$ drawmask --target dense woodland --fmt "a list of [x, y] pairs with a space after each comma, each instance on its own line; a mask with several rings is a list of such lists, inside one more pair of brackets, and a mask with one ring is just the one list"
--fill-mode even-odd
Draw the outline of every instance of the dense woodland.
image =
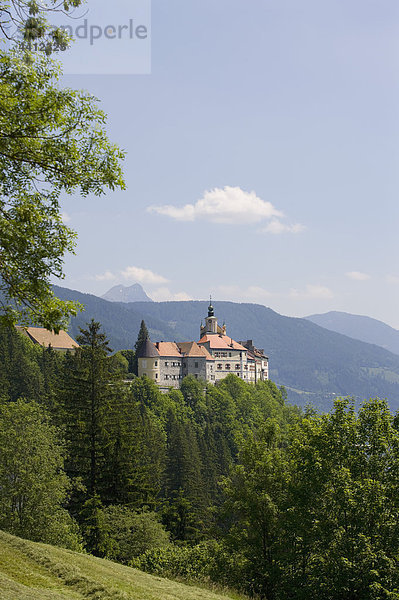
[[382, 399], [369, 400], [356, 413], [352, 399], [339, 399], [330, 414], [319, 414], [310, 408], [304, 411], [285, 403], [285, 390], [268, 381], [248, 386], [233, 374], [214, 387], [187, 376], [180, 390], [162, 394], [150, 380], [136, 377], [133, 350], [113, 354], [101, 326], [92, 320], [81, 332], [78, 352], [62, 354], [37, 346], [11, 328], [0, 331], [0, 528], [23, 537], [85, 551], [167, 577], [218, 584], [266, 599], [305, 599], [316, 593], [319, 599], [399, 599], [399, 443], [398, 422]]

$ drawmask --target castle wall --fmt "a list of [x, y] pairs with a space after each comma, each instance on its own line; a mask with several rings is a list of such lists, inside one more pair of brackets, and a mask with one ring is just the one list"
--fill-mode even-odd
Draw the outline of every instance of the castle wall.
[[159, 383], [164, 387], [171, 387], [177, 389], [180, 387], [180, 384], [183, 377], [182, 358], [174, 356], [172, 357], [160, 356], [160, 378]]
[[150, 379], [154, 381], [158, 384], [160, 383], [160, 357], [155, 358], [138, 358], [138, 377], [145, 375]]

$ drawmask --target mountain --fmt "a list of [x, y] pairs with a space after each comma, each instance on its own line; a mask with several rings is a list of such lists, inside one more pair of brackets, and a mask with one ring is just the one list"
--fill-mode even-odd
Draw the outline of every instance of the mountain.
[[[270, 360], [270, 376], [273, 381], [287, 388], [289, 400], [301, 405], [311, 403], [324, 409], [330, 409], [333, 397], [352, 395], [358, 400], [378, 396], [388, 398], [393, 409], [399, 408], [399, 356], [384, 349], [323, 328], [308, 320], [283, 316], [270, 309], [260, 305], [228, 302], [213, 302], [219, 323], [226, 322], [228, 335], [237, 340], [253, 339], [255, 346], [264, 349]], [[114, 303], [86, 294], [54, 286], [55, 295], [63, 299], [77, 300], [86, 305], [86, 310], [71, 321], [70, 333], [74, 337], [78, 332], [92, 317], [101, 322], [114, 350], [133, 347], [138, 335], [141, 319], [145, 319], [152, 341], [170, 340], [175, 341], [198, 340], [201, 320], [206, 316], [208, 301]]]
[[343, 312], [333, 311], [322, 314], [314, 314], [305, 318], [329, 330], [346, 335], [353, 338], [380, 346], [394, 353], [399, 355], [399, 331], [378, 320], [365, 316], [355, 315]]
[[108, 290], [101, 298], [109, 301], [116, 302], [123, 302], [125, 303], [141, 301], [144, 302], [152, 302], [152, 300], [145, 292], [143, 288], [140, 284], [137, 283], [130, 286], [117, 285]]
[[162, 600], [166, 598], [177, 600], [231, 600], [239, 595], [220, 594], [201, 588], [157, 577], [111, 561], [49, 545], [18, 538], [0, 531], [0, 599], [5, 600], [86, 600], [90, 599], [105, 600]]
[[[141, 308], [135, 310], [136, 303], [120, 303], [107, 301], [96, 296], [56, 286], [52, 286], [56, 296], [64, 300], [74, 300], [84, 305], [84, 310], [75, 317], [71, 319], [69, 332], [75, 339], [79, 334], [79, 327], [85, 327], [87, 322], [93, 318], [101, 323], [110, 340], [113, 350], [134, 348], [143, 315]], [[174, 339], [175, 332], [173, 327], [169, 326], [155, 317], [147, 316], [146, 322], [151, 338], [155, 340], [161, 339], [166, 340]], [[144, 302], [139, 305], [150, 306], [151, 302]]]

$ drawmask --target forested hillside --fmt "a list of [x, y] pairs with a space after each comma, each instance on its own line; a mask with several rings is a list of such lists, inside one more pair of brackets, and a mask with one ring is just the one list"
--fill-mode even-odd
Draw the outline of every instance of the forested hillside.
[[[183, 379], [181, 390], [162, 394], [148, 378], [128, 377], [128, 361], [122, 352], [111, 356], [108, 341], [99, 323], [92, 321], [78, 335], [79, 350], [64, 354], [37, 346], [11, 328], [0, 331], [0, 529], [21, 537], [89, 553], [163, 577], [231, 588], [264, 600], [306, 599], [398, 600], [399, 578], [399, 423], [384, 400], [370, 399], [356, 412], [353, 399], [337, 399], [330, 413], [320, 415], [310, 409], [305, 412], [284, 402], [284, 391], [269, 381], [250, 386], [232, 374], [214, 387], [190, 377]], [[72, 570], [56, 550], [38, 550], [17, 540], [3, 537], [8, 547], [5, 558], [6, 576], [0, 572], [0, 586], [20, 598], [21, 583], [18, 569], [9, 565], [26, 550], [33, 562], [40, 554], [42, 585], [59, 586], [64, 580], [78, 595], [81, 590], [89, 597], [125, 597], [132, 588], [113, 588], [118, 570], [71, 554]], [[24, 585], [36, 580], [36, 566], [30, 561], [30, 575], [24, 571]], [[156, 591], [146, 589], [132, 597], [157, 598]], [[174, 589], [159, 583], [166, 595]], [[126, 572], [131, 587], [133, 576]], [[145, 580], [149, 587], [156, 580]]]
[[[239, 442], [270, 417], [283, 429], [298, 418], [299, 409], [285, 404], [279, 389], [270, 381], [251, 387], [232, 375], [219, 386], [204, 389], [204, 383], [188, 377], [183, 381], [181, 390], [163, 394], [147, 378], [126, 382], [127, 360], [121, 355], [109, 356], [108, 343], [98, 324], [91, 322], [77, 339], [83, 347], [74, 354], [64, 354], [36, 346], [14, 330], [2, 329], [0, 337], [0, 376], [3, 404], [0, 426], [0, 455], [5, 471], [0, 467], [0, 489], [4, 492], [0, 509], [0, 528], [5, 526], [15, 534], [51, 542], [53, 536], [62, 536], [75, 547], [80, 544], [73, 528], [68, 529], [69, 515], [78, 523], [87, 548], [97, 554], [114, 556], [126, 562], [138, 552], [133, 543], [129, 547], [125, 539], [118, 545], [115, 538], [136, 519], [146, 531], [147, 539], [136, 543], [142, 552], [153, 535], [155, 545], [166, 546], [170, 539], [180, 542], [195, 542], [208, 537], [217, 522], [216, 509], [221, 503], [220, 479], [237, 460]], [[37, 461], [50, 461], [46, 484], [63, 507], [68, 496], [68, 514], [60, 508], [59, 521], [64, 523], [64, 533], [52, 531], [54, 507], [50, 510], [51, 498], [39, 491], [30, 503], [24, 502], [18, 510], [10, 501], [9, 471], [5, 468], [10, 453], [20, 461], [18, 468], [30, 468], [22, 460], [37, 435], [41, 436], [40, 457], [32, 457], [32, 469]], [[63, 455], [66, 475], [75, 483], [70, 490], [64, 480], [58, 480], [56, 473]], [[21, 496], [30, 484], [31, 473], [21, 484]], [[65, 445], [66, 454], [58, 446], [60, 434]], [[22, 440], [19, 428], [26, 429]], [[133, 511], [144, 510], [139, 516]]]
[[[253, 339], [256, 346], [264, 349], [270, 360], [270, 372], [272, 380], [287, 387], [289, 400], [303, 406], [310, 403], [328, 410], [336, 396], [349, 395], [359, 399], [373, 396], [388, 397], [392, 408], [399, 407], [399, 357], [383, 349], [322, 328], [304, 319], [285, 317], [264, 306], [253, 304], [240, 304], [229, 302], [214, 302], [215, 313], [220, 323], [226, 322], [228, 334], [237, 340]], [[133, 348], [139, 330], [141, 319], [146, 321], [152, 340], [198, 340], [200, 323], [207, 313], [207, 302], [167, 302], [159, 303], [137, 302], [129, 304], [109, 303], [94, 296], [56, 287], [56, 293], [60, 298], [77, 300], [86, 304], [86, 310], [71, 321], [71, 335], [76, 335], [79, 327], [89, 318], [93, 317], [102, 322], [110, 338], [112, 349], [117, 350], [123, 348]]]

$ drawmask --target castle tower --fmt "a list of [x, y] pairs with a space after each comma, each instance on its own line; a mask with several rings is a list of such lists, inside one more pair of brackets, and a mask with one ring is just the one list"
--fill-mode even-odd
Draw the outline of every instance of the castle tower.
[[214, 308], [212, 304], [212, 300], [210, 298], [210, 303], [208, 307], [208, 315], [205, 319], [205, 325], [200, 327], [200, 339], [205, 335], [218, 334], [222, 334], [222, 329], [218, 325], [217, 319], [214, 314]]
[[205, 320], [205, 333], [208, 334], [217, 334], [218, 332], [217, 320], [215, 316], [214, 315], [214, 307], [212, 306], [211, 299], [208, 308], [208, 315]]

